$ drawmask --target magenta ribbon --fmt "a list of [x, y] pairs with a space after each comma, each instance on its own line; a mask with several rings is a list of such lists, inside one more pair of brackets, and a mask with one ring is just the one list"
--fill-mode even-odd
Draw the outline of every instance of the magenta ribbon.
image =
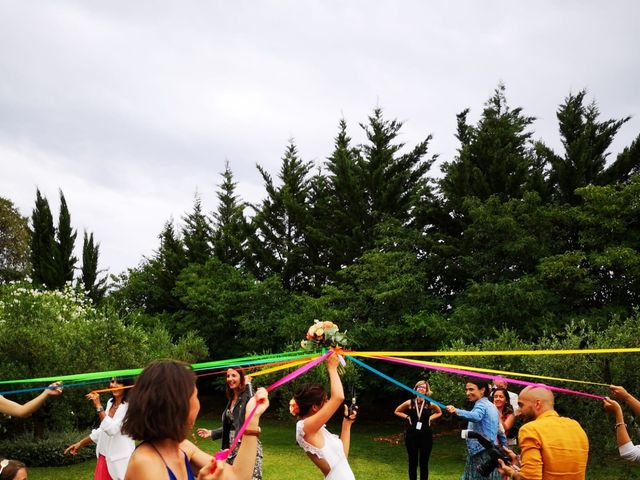
[[[332, 354], [334, 353], [333, 350], [329, 350], [321, 356], [309, 362], [283, 377], [266, 388], [269, 392], [296, 378], [322, 362]], [[227, 449], [220, 451], [215, 454], [215, 461], [219, 460], [223, 461], [227, 459], [231, 452], [233, 452], [245, 431], [247, 426], [257, 410], [258, 404], [256, 404], [237, 433], [231, 446]]]
[[[408, 365], [431, 369], [461, 375], [463, 375], [492, 380], [497, 377], [493, 375], [441, 366], [427, 365], [406, 359], [390, 357], [383, 357], [375, 356], [371, 358], [388, 361]], [[543, 388], [562, 393], [567, 393], [596, 399], [605, 400], [604, 396], [558, 387], [551, 386], [543, 384], [509, 378], [508, 381], [510, 383], [533, 387]], [[507, 377], [501, 376], [502, 379]]]

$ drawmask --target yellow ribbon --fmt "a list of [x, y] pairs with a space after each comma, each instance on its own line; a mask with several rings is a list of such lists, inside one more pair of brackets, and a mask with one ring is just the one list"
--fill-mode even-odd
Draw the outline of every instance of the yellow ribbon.
[[[516, 377], [520, 377], [549, 380], [576, 383], [590, 385], [594, 385], [608, 387], [610, 384], [571, 379], [556, 377], [529, 374], [507, 371], [497, 370], [484, 368], [465, 366], [453, 364], [430, 362], [417, 360], [403, 359], [405, 360], [409, 360], [413, 363], [417, 363], [427, 366], [438, 366], [478, 372], [496, 374], [501, 376]], [[367, 356], [367, 358], [375, 358], [375, 356]], [[400, 357], [395, 357], [400, 359]]]
[[310, 358], [306, 358], [303, 360], [296, 360], [286, 364], [268, 368], [257, 371], [249, 374], [251, 377], [255, 377], [263, 375], [290, 368], [307, 363], [311, 360], [319, 357], [316, 357]]

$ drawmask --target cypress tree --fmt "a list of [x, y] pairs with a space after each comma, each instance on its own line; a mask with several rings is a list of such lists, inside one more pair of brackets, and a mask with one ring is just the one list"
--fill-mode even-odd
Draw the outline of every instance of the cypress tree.
[[65, 197], [60, 189], [60, 209], [58, 226], [57, 231], [57, 258], [59, 277], [56, 283], [52, 288], [62, 288], [66, 282], [71, 282], [74, 277], [75, 266], [78, 260], [73, 254], [77, 232], [73, 230], [71, 226], [70, 216]]
[[31, 252], [31, 263], [33, 268], [32, 277], [34, 284], [51, 288], [56, 288], [59, 282], [60, 274], [58, 259], [59, 258], [58, 247], [55, 240], [55, 231], [51, 212], [48, 201], [37, 188], [35, 207], [32, 213], [31, 222], [31, 238], [30, 242]]
[[94, 243], [93, 232], [89, 236], [85, 230], [84, 234], [82, 256], [81, 283], [89, 298], [97, 305], [103, 299], [107, 289], [106, 285], [107, 277], [105, 276], [99, 279], [98, 275], [102, 272], [98, 270], [99, 252], [99, 244]]

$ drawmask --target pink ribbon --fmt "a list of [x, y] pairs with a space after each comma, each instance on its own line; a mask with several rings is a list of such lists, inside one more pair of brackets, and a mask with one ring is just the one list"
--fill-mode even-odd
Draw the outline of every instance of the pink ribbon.
[[[322, 362], [332, 354], [334, 350], [328, 350], [325, 354], [309, 362], [283, 377], [266, 388], [269, 392], [292, 380], [301, 375]], [[219, 460], [223, 461], [227, 459], [231, 452], [233, 452], [245, 431], [247, 426], [257, 410], [258, 404], [256, 404], [237, 433], [231, 446], [227, 449], [220, 451], [215, 454], [215, 461]]]
[[[455, 374], [487, 379], [491, 380], [497, 377], [494, 375], [482, 374], [482, 373], [463, 370], [448, 367], [429, 365], [405, 359], [389, 357], [380, 357], [376, 356], [372, 358], [408, 365], [431, 369]], [[605, 400], [604, 396], [587, 393], [564, 388], [551, 386], [527, 381], [509, 378], [508, 381], [510, 383], [534, 387], [543, 388], [562, 393], [567, 393], [596, 399]]]

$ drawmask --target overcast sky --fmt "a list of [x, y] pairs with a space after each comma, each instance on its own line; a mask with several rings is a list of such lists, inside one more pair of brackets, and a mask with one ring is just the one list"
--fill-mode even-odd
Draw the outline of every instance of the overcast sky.
[[623, 128], [612, 150], [617, 153], [640, 133], [639, 1], [624, 1], [445, 1], [212, 1], [134, 1], [0, 0], [0, 195], [12, 200], [24, 216], [31, 215], [37, 187], [46, 195], [57, 217], [59, 188], [64, 192], [81, 245], [82, 230], [93, 232], [101, 247], [101, 266], [114, 274], [135, 266], [158, 247], [158, 235], [168, 218], [180, 219], [191, 208], [197, 191], [208, 213], [216, 208], [215, 192], [226, 160], [230, 161], [243, 200], [258, 203], [265, 195], [255, 164], [262, 165], [275, 176], [288, 140], [294, 138], [302, 158], [320, 165], [331, 152], [339, 118], [345, 117], [353, 140], [363, 141], [359, 125], [378, 104], [388, 117], [405, 121], [402, 140], [410, 146], [433, 133], [430, 154], [439, 153], [441, 160], [451, 160], [456, 153], [455, 114], [468, 107], [474, 122], [499, 81], [505, 82], [510, 106], [523, 106], [526, 114], [537, 117], [534, 136], [559, 149], [555, 111], [566, 95], [586, 87], [605, 118], [635, 116]]

